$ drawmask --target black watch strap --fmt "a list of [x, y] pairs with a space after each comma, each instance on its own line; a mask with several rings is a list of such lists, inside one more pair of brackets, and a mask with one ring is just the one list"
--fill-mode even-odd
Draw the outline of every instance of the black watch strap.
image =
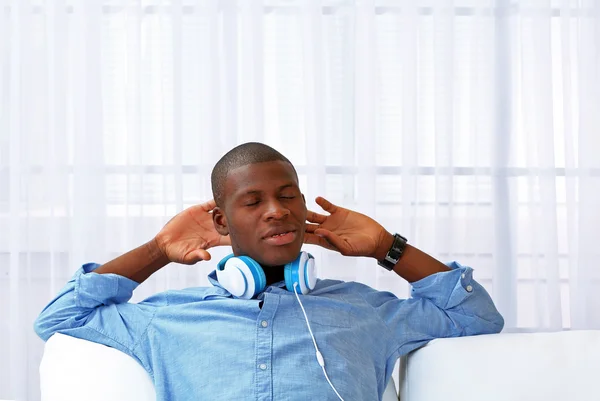
[[390, 249], [383, 260], [378, 261], [378, 264], [383, 267], [389, 271], [393, 270], [394, 266], [396, 265], [403, 254], [407, 244], [408, 240], [404, 237], [397, 233], [394, 236], [394, 240], [392, 245]]

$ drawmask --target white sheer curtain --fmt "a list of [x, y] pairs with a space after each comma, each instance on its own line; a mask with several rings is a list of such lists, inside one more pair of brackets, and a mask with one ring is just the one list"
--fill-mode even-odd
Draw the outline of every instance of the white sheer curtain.
[[[230, 147], [249, 140], [263, 141], [279, 149], [295, 163], [311, 208], [316, 195], [374, 216], [391, 231], [404, 233], [415, 245], [444, 260], [455, 259], [476, 268], [476, 278], [490, 291], [506, 319], [506, 330], [548, 330], [600, 328], [600, 275], [596, 229], [600, 226], [600, 4], [592, 0], [422, 0], [261, 0], [0, 0], [0, 398], [39, 400], [37, 369], [44, 345], [31, 330], [34, 318], [84, 261], [104, 262], [150, 239], [175, 212], [211, 197], [209, 175], [213, 163]], [[369, 260], [343, 258], [329, 252], [312, 249], [317, 254], [320, 276], [360, 281], [403, 297], [408, 295], [406, 283]], [[169, 288], [204, 285], [214, 262], [191, 267], [173, 266], [158, 273], [136, 291], [135, 300]], [[226, 254], [227, 248], [213, 251], [214, 260]]]

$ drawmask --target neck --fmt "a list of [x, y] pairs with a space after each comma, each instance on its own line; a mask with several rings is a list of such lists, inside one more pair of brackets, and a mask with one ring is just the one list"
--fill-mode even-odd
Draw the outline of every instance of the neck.
[[263, 269], [265, 273], [267, 285], [268, 286], [278, 282], [284, 280], [284, 267], [282, 266], [263, 267]]

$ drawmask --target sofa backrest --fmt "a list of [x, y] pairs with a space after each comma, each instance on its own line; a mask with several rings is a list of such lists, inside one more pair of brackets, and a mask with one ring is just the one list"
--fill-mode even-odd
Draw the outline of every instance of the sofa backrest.
[[600, 331], [566, 331], [553, 333], [501, 334], [433, 340], [425, 347], [412, 353], [402, 360], [400, 371], [400, 401], [589, 401], [600, 401]]

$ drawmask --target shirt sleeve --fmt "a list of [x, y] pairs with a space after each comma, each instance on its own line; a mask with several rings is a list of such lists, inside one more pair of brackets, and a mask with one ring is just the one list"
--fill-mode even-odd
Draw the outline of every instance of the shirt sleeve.
[[86, 264], [81, 267], [59, 293], [43, 310], [34, 323], [34, 330], [45, 342], [56, 332], [102, 344], [121, 350], [136, 359], [149, 371], [150, 367], [141, 352], [136, 352], [139, 344], [159, 307], [168, 304], [165, 294], [158, 294], [138, 304], [128, 303], [138, 283], [125, 277], [114, 274], [99, 274], [92, 272], [101, 265], [95, 264]]
[[486, 290], [472, 278], [473, 270], [469, 267], [464, 267], [454, 261], [448, 265], [450, 271], [433, 274], [412, 284], [411, 299], [399, 299], [393, 294], [389, 292], [374, 291], [363, 294], [364, 298], [374, 309], [391, 333], [393, 338], [396, 357], [407, 353], [424, 345], [432, 339], [440, 338], [499, 333], [504, 325], [504, 321]]

